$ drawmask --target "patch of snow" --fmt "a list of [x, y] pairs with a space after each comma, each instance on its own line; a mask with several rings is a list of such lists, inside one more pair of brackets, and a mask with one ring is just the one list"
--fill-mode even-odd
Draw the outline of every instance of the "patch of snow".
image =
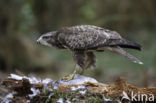
[[55, 82], [53, 82], [53, 89], [58, 89], [59, 87], [59, 82], [57, 81]]
[[48, 97], [48, 98], [52, 98], [50, 97], [54, 95], [54, 93], [50, 93]]
[[77, 98], [73, 98], [72, 100], [73, 102], [78, 101], [80, 100]]
[[49, 91], [52, 91], [52, 88], [49, 87], [48, 84], [43, 84], [43, 88]]
[[59, 98], [57, 101], [57, 103], [64, 103], [63, 100], [63, 98]]
[[82, 95], [85, 95], [86, 94], [86, 90], [82, 90], [84, 91], [80, 91], [78, 92]]
[[85, 86], [81, 86], [81, 85], [77, 87], [72, 87], [70, 88], [72, 92], [73, 91], [79, 90], [82, 89], [80, 90], [85, 89]]
[[61, 80], [58, 82], [62, 85], [77, 85], [84, 84], [86, 82], [98, 83], [98, 81], [93, 78], [84, 76], [77, 74], [76, 74], [73, 80], [68, 81], [62, 80]]
[[53, 89], [58, 89], [58, 86], [54, 86]]
[[43, 80], [42, 81], [44, 88], [45, 89], [51, 91], [52, 91], [52, 87], [51, 89], [48, 84], [51, 83], [53, 86], [53, 80], [49, 78], [47, 78]]
[[76, 91], [78, 89], [75, 87], [71, 87], [71, 89], [70, 87], [71, 91]]
[[9, 74], [11, 75], [7, 78], [11, 78], [17, 80], [22, 80], [23, 77], [15, 74]]
[[54, 81], [52, 79], [48, 78], [45, 79], [41, 81], [43, 82], [41, 83], [45, 84], [52, 83]]
[[34, 94], [29, 94], [29, 96], [31, 99], [35, 96], [39, 94], [40, 94], [40, 90], [32, 87], [31, 90], [33, 93]]
[[113, 101], [112, 100], [108, 98], [107, 99], [103, 93], [102, 96], [104, 100], [104, 101], [109, 102]]
[[39, 83], [41, 83], [41, 79], [39, 78], [38, 78], [31, 76], [33, 77], [21, 76], [14, 74], [10, 74], [10, 77], [8, 77], [16, 80], [22, 80], [24, 78], [28, 79], [30, 82], [30, 83], [34, 84]]
[[11, 102], [13, 101], [9, 100], [13, 98], [13, 94], [11, 93], [9, 93], [3, 100], [1, 103], [13, 103]]
[[41, 79], [39, 78], [37, 78], [32, 76], [28, 78], [30, 82], [30, 83], [34, 84], [41, 83]]
[[26, 103], [30, 103], [30, 100], [27, 100]]
[[67, 103], [71, 103], [68, 99], [64, 102]]
[[24, 78], [29, 80], [30, 82], [30, 83], [34, 84], [39, 83], [41, 83], [41, 79], [40, 78], [32, 77], [34, 76], [29, 77], [25, 76], [21, 76], [14, 74], [9, 74], [11, 75], [7, 78], [11, 78], [17, 80], [22, 80]]

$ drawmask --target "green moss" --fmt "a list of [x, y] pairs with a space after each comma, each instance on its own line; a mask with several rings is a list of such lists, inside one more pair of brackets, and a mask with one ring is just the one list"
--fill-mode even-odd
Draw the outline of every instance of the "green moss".
[[[40, 101], [40, 103], [56, 103], [59, 98], [61, 98], [65, 101], [68, 100], [72, 102], [73, 103], [83, 103], [81, 102], [86, 103], [107, 103], [109, 102], [105, 102], [101, 94], [97, 93], [98, 94], [86, 92], [86, 94], [84, 95], [80, 94], [79, 91], [67, 91], [63, 92], [58, 90], [54, 90], [51, 92], [52, 91], [42, 90], [42, 94], [41, 92], [40, 96], [37, 96], [34, 98], [33, 99], [31, 102], [31, 103], [35, 103], [36, 101]], [[52, 92], [53, 94], [50, 98], [49, 96]]]

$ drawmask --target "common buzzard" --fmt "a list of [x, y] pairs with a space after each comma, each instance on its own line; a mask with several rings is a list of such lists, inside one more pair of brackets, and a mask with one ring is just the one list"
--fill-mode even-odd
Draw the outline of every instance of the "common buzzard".
[[77, 65], [84, 70], [85, 69], [95, 67], [95, 62], [96, 62], [94, 53], [93, 52], [95, 51], [100, 52], [106, 50], [114, 52], [121, 55], [134, 62], [139, 64], [143, 64], [143, 63], [133, 56], [122, 49], [123, 48], [128, 48], [132, 49], [141, 50], [141, 45], [138, 44], [127, 40], [121, 37], [120, 34], [115, 31], [110, 31], [110, 30], [95, 26], [91, 25], [77, 25], [79, 26], [65, 27], [60, 29], [56, 31], [49, 32], [45, 34], [42, 35], [37, 41], [37, 43], [48, 46], [53, 47], [55, 47], [59, 49], [66, 49], [70, 50]]

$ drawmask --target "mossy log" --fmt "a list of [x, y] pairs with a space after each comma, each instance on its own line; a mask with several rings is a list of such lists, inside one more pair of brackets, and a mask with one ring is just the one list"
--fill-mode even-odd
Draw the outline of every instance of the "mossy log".
[[[30, 78], [23, 78], [19, 80], [12, 78], [6, 78], [8, 79], [3, 80], [2, 84], [3, 86], [9, 88], [13, 93], [14, 91], [13, 96], [10, 101], [21, 103], [57, 103], [97, 103], [113, 103], [127, 103], [140, 101], [141, 102], [147, 102], [151, 103], [152, 100], [152, 102], [156, 102], [156, 87], [150, 88], [139, 88], [137, 87], [127, 83], [124, 79], [120, 78], [117, 79], [114, 83], [110, 84], [105, 84], [97, 82], [94, 82], [88, 81], [81, 84], [66, 84], [60, 83], [60, 81], [47, 82], [45, 87], [45, 83], [41, 82], [37, 83], [31, 83], [29, 79]], [[38, 93], [34, 93], [34, 90], [38, 90], [41, 91]], [[33, 97], [29, 95], [34, 94]], [[35, 88], [33, 91], [32, 88]]]

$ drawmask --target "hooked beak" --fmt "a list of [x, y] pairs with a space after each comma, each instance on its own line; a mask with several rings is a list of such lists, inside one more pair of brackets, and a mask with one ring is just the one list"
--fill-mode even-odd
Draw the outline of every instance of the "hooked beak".
[[47, 42], [42, 39], [42, 37], [41, 37], [36, 41], [38, 45], [39, 44], [47, 46], [50, 46], [51, 48], [51, 45], [47, 43]]

